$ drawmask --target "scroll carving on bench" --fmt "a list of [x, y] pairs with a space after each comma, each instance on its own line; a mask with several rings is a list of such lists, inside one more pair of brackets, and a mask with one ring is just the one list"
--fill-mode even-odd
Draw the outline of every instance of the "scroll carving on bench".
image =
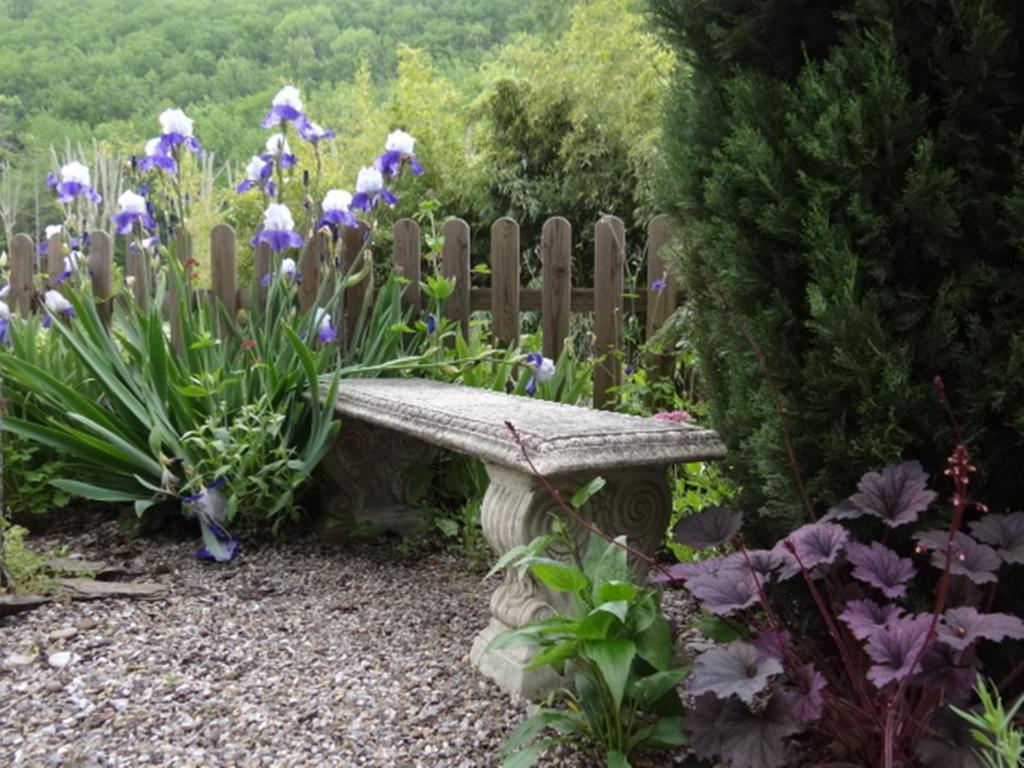
[[[335, 407], [348, 424], [366, 425], [376, 442], [389, 445], [383, 431], [482, 459], [491, 480], [483, 502], [482, 525], [486, 538], [497, 556], [548, 531], [559, 508], [530, 468], [505, 423], [513, 422], [536, 469], [567, 498], [599, 474], [607, 485], [584, 508], [585, 516], [610, 535], [626, 535], [632, 546], [652, 554], [662, 543], [672, 508], [667, 469], [675, 463], [723, 458], [726, 451], [715, 432], [690, 425], [623, 415], [424, 380], [350, 380], [343, 383]], [[560, 683], [551, 670], [525, 671], [533, 650], [526, 648], [495, 649], [488, 646], [496, 635], [567, 608], [562, 595], [556, 595], [510, 566], [490, 599], [490, 621], [474, 640], [470, 656], [473, 665], [515, 697], [538, 699]], [[322, 468], [339, 489], [360, 474], [359, 468], [347, 469], [338, 454]], [[374, 452], [371, 464], [389, 466], [390, 460]]]

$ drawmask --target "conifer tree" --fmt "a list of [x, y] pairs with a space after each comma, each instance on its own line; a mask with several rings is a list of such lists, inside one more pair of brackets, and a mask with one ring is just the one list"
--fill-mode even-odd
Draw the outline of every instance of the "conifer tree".
[[746, 499], [775, 533], [803, 518], [769, 381], [776, 386], [798, 463], [818, 512], [851, 492], [861, 472], [901, 458], [918, 459], [937, 474], [956, 439], [936, 397], [932, 379], [941, 375], [979, 470], [975, 494], [1000, 511], [1024, 506], [1024, 6], [1019, 0], [651, 0], [655, 16], [685, 63], [678, 73], [665, 125], [666, 163], [660, 186], [661, 205], [673, 214], [682, 242], [677, 263], [694, 310], [694, 332], [715, 424], [731, 448], [731, 463]]

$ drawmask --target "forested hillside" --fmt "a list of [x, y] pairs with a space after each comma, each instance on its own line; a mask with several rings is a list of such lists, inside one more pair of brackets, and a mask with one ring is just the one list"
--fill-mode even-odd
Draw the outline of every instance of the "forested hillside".
[[[338, 134], [322, 151], [323, 183], [350, 188], [358, 169], [377, 154], [388, 131], [400, 127], [419, 138], [418, 151], [426, 170], [407, 200], [421, 199], [428, 189], [441, 204], [441, 215], [460, 215], [480, 227], [505, 214], [523, 221], [528, 237], [547, 215], [563, 214], [580, 227], [582, 248], [593, 222], [602, 212], [616, 213], [637, 233], [652, 212], [650, 181], [658, 164], [657, 141], [662, 100], [674, 67], [674, 57], [653, 34], [637, 0], [590, 0], [578, 3], [543, 0], [337, 0], [331, 3], [179, 0], [126, 3], [113, 0], [0, 0], [0, 163], [8, 163], [7, 184], [0, 184], [1, 249], [12, 231], [40, 232], [55, 214], [41, 179], [56, 163], [49, 149], [56, 146], [60, 161], [111, 162], [141, 154], [145, 141], [158, 133], [158, 113], [179, 106], [191, 117], [215, 178], [202, 206], [208, 220], [194, 222], [197, 236], [215, 219], [246, 227], [259, 219], [260, 195], [236, 195], [233, 190], [250, 156], [263, 150], [267, 132], [259, 124], [273, 96], [285, 82], [300, 87], [310, 116]], [[294, 146], [306, 168], [312, 160], [309, 146]], [[408, 215], [414, 211], [404, 204], [391, 215]]]
[[[352, 80], [360, 66], [368, 66], [379, 83], [395, 76], [398, 44], [423, 49], [445, 67], [475, 69], [493, 47], [513, 33], [532, 30], [544, 3], [509, 0], [334, 0], [320, 5], [300, 0], [257, 2], [253, 0], [174, 0], [128, 3], [117, 0], [9, 0], [0, 3], [0, 90], [6, 151], [32, 150], [65, 139], [149, 137], [153, 115], [169, 104], [183, 107], [205, 122], [221, 124], [249, 105], [262, 105], [284, 80], [296, 81], [314, 91]], [[226, 135], [207, 137], [206, 144], [221, 157], [241, 158], [247, 154]], [[545, 28], [550, 28], [550, 14], [545, 14]]]

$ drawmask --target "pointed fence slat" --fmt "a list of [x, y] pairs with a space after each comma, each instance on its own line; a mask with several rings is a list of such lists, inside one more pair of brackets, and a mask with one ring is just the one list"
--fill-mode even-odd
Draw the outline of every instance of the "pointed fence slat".
[[469, 329], [471, 280], [470, 275], [470, 230], [468, 224], [460, 219], [450, 219], [444, 225], [442, 230], [444, 241], [442, 256], [442, 272], [445, 277], [456, 279], [454, 291], [447, 301], [445, 307], [446, 316], [461, 327], [463, 335], [468, 337]]
[[405, 306], [412, 308], [414, 320], [421, 310], [421, 291], [420, 287], [421, 269], [421, 260], [420, 229], [418, 223], [410, 219], [402, 219], [395, 223], [392, 230], [393, 234], [394, 265], [409, 282], [405, 288], [403, 299]]
[[[236, 260], [236, 241], [234, 229], [227, 224], [218, 224], [212, 228], [210, 235], [211, 282], [212, 294], [223, 306], [225, 314], [229, 317], [235, 317], [238, 309], [238, 298]], [[223, 339], [228, 337], [228, 330], [223, 325], [219, 311], [216, 311], [216, 323], [219, 336]]]
[[257, 299], [261, 308], [266, 308], [267, 300], [269, 290], [269, 286], [263, 285], [263, 278], [271, 272], [272, 267], [271, 248], [265, 243], [261, 242], [256, 248], [255, 255], [255, 262], [254, 279], [256, 286], [256, 291]]
[[[667, 270], [664, 254], [664, 249], [670, 237], [669, 225], [667, 216], [661, 215], [654, 218], [648, 225], [647, 264], [647, 274], [646, 331], [648, 339], [662, 326], [677, 306], [678, 284], [676, 277]], [[665, 286], [660, 290], [655, 290], [653, 286], [657, 280], [664, 280]]]
[[491, 272], [492, 278], [491, 297], [492, 327], [493, 335], [498, 342], [511, 347], [518, 342], [520, 327], [520, 250], [519, 227], [515, 221], [509, 218], [501, 218], [493, 224], [491, 230]]
[[52, 288], [57, 286], [56, 280], [64, 271], [64, 256], [63, 252], [64, 238], [62, 231], [51, 236], [47, 241], [46, 264], [47, 278], [47, 285]]
[[12, 237], [11, 242], [10, 295], [10, 307], [22, 315], [28, 314], [32, 308], [35, 249], [34, 242], [27, 234], [17, 234]]
[[[167, 293], [167, 305], [166, 312], [169, 322], [171, 333], [171, 344], [174, 351], [180, 355], [184, 353], [184, 344], [182, 326], [182, 319], [180, 313], [180, 302], [175, 285], [169, 282]], [[175, 237], [172, 249], [174, 256], [181, 265], [188, 265], [192, 257], [192, 242], [191, 235], [182, 228]], [[190, 267], [186, 266], [184, 270], [184, 289], [187, 297], [190, 290]]]
[[[362, 280], [346, 289], [342, 301], [344, 324], [344, 343], [348, 344], [355, 330], [363, 305], [372, 300], [372, 270]], [[342, 238], [342, 256], [343, 274], [347, 276], [359, 270], [362, 265], [360, 260], [369, 234], [369, 228], [364, 222], [355, 228], [347, 227]], [[340, 318], [338, 324], [341, 325]]]
[[99, 300], [97, 308], [100, 317], [104, 324], [109, 325], [112, 313], [112, 294], [111, 285], [112, 263], [112, 245], [110, 237], [106, 231], [97, 230], [90, 233], [89, 260], [89, 267], [92, 277], [92, 285], [93, 295]]
[[144, 310], [148, 308], [150, 299], [151, 289], [149, 277], [149, 257], [147, 253], [132, 245], [131, 238], [127, 238], [125, 261], [125, 269], [127, 281], [130, 286], [135, 302]]
[[301, 276], [301, 281], [298, 285], [298, 297], [300, 310], [305, 313], [316, 303], [320, 286], [321, 265], [329, 258], [331, 242], [330, 235], [318, 230], [304, 249], [301, 256], [297, 267]]
[[594, 327], [596, 356], [604, 358], [593, 368], [594, 406], [603, 409], [614, 402], [614, 397], [609, 390], [621, 383], [621, 361], [618, 354], [620, 347], [620, 328], [623, 316], [624, 269], [625, 259], [625, 235], [623, 222], [616, 217], [604, 216], [598, 223], [595, 230], [595, 314]]
[[545, 356], [556, 360], [560, 355], [570, 328], [572, 276], [571, 266], [572, 258], [572, 226], [564, 217], [553, 217], [546, 221], [542, 229], [542, 271], [543, 291], [541, 320], [543, 352]]

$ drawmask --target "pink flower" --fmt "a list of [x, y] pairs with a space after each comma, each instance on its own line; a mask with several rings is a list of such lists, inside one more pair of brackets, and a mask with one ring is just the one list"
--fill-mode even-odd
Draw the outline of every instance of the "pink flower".
[[688, 422], [692, 420], [692, 416], [688, 412], [682, 411], [673, 411], [671, 412], [660, 412], [653, 415], [652, 418], [662, 421], [679, 422]]

